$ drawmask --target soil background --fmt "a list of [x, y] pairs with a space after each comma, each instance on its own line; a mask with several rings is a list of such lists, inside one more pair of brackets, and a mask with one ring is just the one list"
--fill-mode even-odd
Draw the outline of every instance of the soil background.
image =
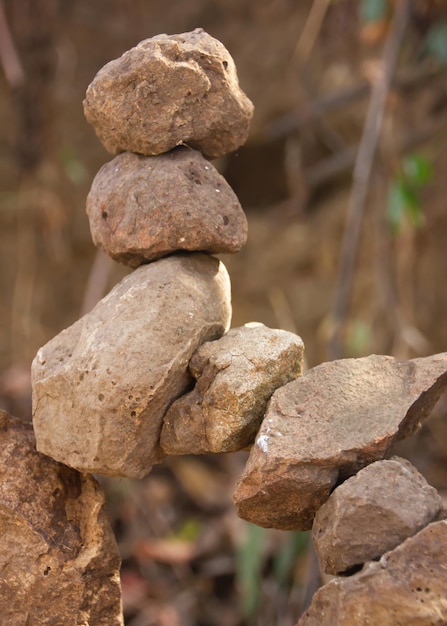
[[[255, 320], [300, 334], [305, 342], [308, 368], [327, 360], [333, 302], [356, 150], [361, 140], [371, 88], [377, 76], [388, 24], [367, 27], [359, 21], [357, 1], [343, 0], [331, 3], [313, 41], [305, 27], [311, 9], [325, 3], [288, 0], [120, 0], [4, 0], [1, 5], [20, 64], [6, 48], [0, 80], [0, 221], [1, 252], [0, 349], [0, 405], [26, 420], [31, 418], [29, 366], [38, 348], [92, 307], [128, 270], [98, 254], [91, 243], [84, 202], [96, 170], [110, 158], [83, 117], [82, 103], [87, 85], [104, 64], [147, 37], [188, 31], [200, 26], [224, 43], [235, 59], [242, 88], [255, 104], [255, 115], [247, 145], [215, 163], [239, 196], [249, 220], [249, 242], [239, 255], [223, 258], [233, 282], [233, 327]], [[127, 624], [135, 626], [294, 624], [317, 577], [306, 549], [307, 539], [294, 533], [254, 530], [236, 518], [231, 505], [231, 487], [246, 457], [241, 455], [171, 459], [142, 482], [104, 480], [112, 519], [123, 555], [123, 589]], [[401, 52], [396, 81], [388, 97], [376, 164], [371, 179], [349, 318], [343, 336], [345, 357], [381, 353], [410, 358], [447, 350], [447, 217], [444, 182], [447, 165], [447, 73], [424, 53], [424, 39], [432, 24], [446, 16], [442, 2], [416, 2]], [[425, 222], [419, 230], [406, 225], [393, 237], [385, 221], [388, 184], [398, 174], [403, 154], [421, 152], [432, 163], [433, 175], [420, 197]], [[435, 487], [447, 491], [447, 427], [445, 404], [442, 400], [425, 428], [403, 449]], [[251, 563], [246, 574], [240, 560]]]

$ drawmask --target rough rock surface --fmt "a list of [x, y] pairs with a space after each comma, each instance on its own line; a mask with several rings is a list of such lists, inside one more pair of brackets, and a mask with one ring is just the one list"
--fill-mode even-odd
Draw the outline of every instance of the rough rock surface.
[[374, 355], [359, 359], [347, 359], [325, 363], [308, 371], [300, 378], [278, 389], [273, 395], [246, 466], [236, 486], [234, 500], [241, 517], [261, 526], [283, 529], [307, 530], [311, 527], [315, 513], [326, 500], [334, 486], [370, 463], [383, 458], [396, 438], [405, 436], [413, 432], [421, 419], [425, 418], [447, 385], [447, 352], [438, 355], [406, 361], [398, 361], [391, 357]]
[[28, 624], [63, 624], [67, 626], [118, 626], [123, 624], [119, 575], [120, 559], [116, 543], [104, 509], [104, 495], [94, 479], [56, 462], [37, 452], [32, 427], [0, 410], [0, 531], [1, 539], [0, 562], [0, 621], [3, 626], [24, 626]]
[[158, 443], [163, 417], [169, 405], [189, 388], [191, 378], [187, 370], [189, 359], [201, 343], [218, 338], [228, 329], [231, 313], [229, 278], [224, 266], [215, 257], [193, 253], [172, 256], [141, 267], [126, 277], [88, 314], [54, 338], [38, 351], [32, 366], [33, 398], [33, 416], [38, 450], [81, 471], [122, 476], [143, 477], [162, 456]]
[[386, 553], [378, 562], [369, 563], [358, 573], [350, 577], [333, 579], [316, 593], [310, 607], [298, 622], [297, 626], [434, 626], [447, 624], [447, 521], [443, 520], [431, 524], [390, 552]]
[[189, 368], [197, 382], [195, 388], [172, 404], [165, 417], [160, 443], [165, 454], [196, 454], [208, 452], [218, 453], [240, 450], [253, 443], [268, 401], [275, 389], [302, 374], [304, 345], [300, 337], [286, 331], [270, 329], [261, 324], [250, 324], [243, 327], [232, 329], [221, 339], [203, 344], [192, 357]]
[[194, 31], [171, 36], [159, 35], [143, 41], [117, 59], [110, 62], [100, 70], [88, 88], [84, 102], [84, 111], [87, 119], [106, 148], [113, 154], [126, 151], [150, 155], [162, 154], [184, 142], [212, 158], [234, 151], [246, 141], [254, 106], [239, 87], [236, 69], [230, 54], [221, 43], [200, 29]]
[[234, 253], [240, 250], [247, 238], [247, 221], [236, 196], [226, 181], [208, 161], [197, 151], [186, 148], [178, 148], [166, 154], [155, 157], [146, 157], [130, 153], [121, 154], [102, 167], [95, 178], [87, 200], [87, 210], [93, 242], [104, 250], [114, 259], [135, 267], [145, 262], [154, 260], [180, 250], [199, 251], [214, 253]]
[[396, 458], [389, 460], [378, 461], [361, 470], [356, 476], [350, 478], [337, 488], [316, 514], [312, 530], [313, 542], [323, 571], [330, 574], [338, 574], [381, 556], [398, 545], [434, 520], [442, 507], [442, 499], [435, 489], [429, 485], [421, 474], [407, 460]]

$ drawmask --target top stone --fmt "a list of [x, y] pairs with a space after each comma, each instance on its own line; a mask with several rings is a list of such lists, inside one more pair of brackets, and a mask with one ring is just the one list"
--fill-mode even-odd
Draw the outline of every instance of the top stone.
[[208, 158], [215, 158], [235, 150], [246, 141], [254, 106], [239, 87], [235, 65], [229, 53], [221, 43], [199, 28], [191, 32], [175, 35], [159, 35], [143, 41], [117, 59], [110, 62], [101, 69], [87, 89], [84, 110], [87, 119], [108, 151], [114, 154], [126, 151], [148, 155], [158, 155], [184, 143], [199, 150]]

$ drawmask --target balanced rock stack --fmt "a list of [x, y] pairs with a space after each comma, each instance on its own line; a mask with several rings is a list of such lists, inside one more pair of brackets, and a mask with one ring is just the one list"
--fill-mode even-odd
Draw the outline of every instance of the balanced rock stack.
[[[273, 390], [301, 374], [303, 346], [300, 337], [260, 325], [228, 331], [231, 315], [230, 282], [224, 265], [209, 253], [236, 253], [247, 239], [247, 221], [235, 194], [206, 157], [217, 157], [237, 148], [247, 137], [253, 106], [239, 87], [234, 63], [224, 46], [200, 29], [182, 35], [153, 37], [103, 67], [88, 88], [84, 105], [86, 116], [109, 151], [120, 154], [99, 170], [86, 201], [93, 240], [113, 258], [137, 269], [125, 278], [91, 312], [40, 349], [33, 364], [34, 422], [38, 450], [80, 471], [121, 476], [142, 477], [168, 453], [238, 450], [252, 443]], [[194, 378], [200, 381], [187, 396]], [[168, 414], [162, 434], [163, 418]]]
[[[37, 450], [31, 433], [1, 414], [5, 474], [0, 479], [3, 534], [8, 538], [4, 580], [0, 584], [0, 606], [7, 606], [9, 594], [17, 594], [17, 582], [10, 564], [20, 554], [20, 571], [26, 573], [26, 588], [8, 615], [6, 624], [33, 622], [96, 625], [122, 625], [118, 577], [119, 556], [103, 510], [103, 496], [89, 473], [141, 478], [168, 454], [227, 452], [251, 447], [249, 459], [235, 489], [234, 500], [240, 516], [261, 526], [295, 530], [313, 529], [313, 538], [323, 570], [341, 575], [322, 588], [299, 624], [447, 624], [446, 588], [447, 532], [446, 512], [438, 495], [405, 460], [389, 459], [395, 440], [412, 434], [447, 387], [447, 353], [403, 362], [384, 356], [340, 360], [315, 367], [303, 375], [303, 342], [297, 335], [255, 323], [231, 330], [230, 280], [223, 264], [211, 254], [237, 252], [247, 239], [247, 222], [235, 194], [208, 160], [235, 150], [246, 140], [253, 106], [239, 88], [233, 60], [220, 43], [199, 29], [187, 34], [149, 38], [104, 67], [89, 86], [84, 104], [86, 117], [114, 159], [99, 170], [86, 201], [93, 241], [113, 258], [134, 268], [94, 309], [39, 350], [32, 365], [33, 416]], [[17, 449], [25, 458], [23, 473], [37, 492], [31, 507], [23, 504], [24, 496], [11, 497], [11, 482], [18, 480], [14, 464], [8, 471], [9, 457]], [[66, 612], [58, 604], [42, 607], [41, 590], [48, 587], [69, 598]], [[22, 528], [20, 547], [14, 539], [14, 527]], [[70, 550], [63, 558], [55, 552], [61, 544]], [[46, 505], [44, 522], [34, 511]]]

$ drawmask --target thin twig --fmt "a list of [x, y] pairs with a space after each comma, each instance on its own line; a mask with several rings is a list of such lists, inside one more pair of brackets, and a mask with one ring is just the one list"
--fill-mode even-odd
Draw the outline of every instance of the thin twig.
[[[273, 120], [266, 131], [270, 140], [282, 138], [294, 133], [304, 127], [308, 126], [310, 122], [365, 98], [371, 94], [370, 83], [366, 80], [337, 93], [333, 93], [316, 99], [308, 103], [298, 111], [294, 111], [286, 113]], [[403, 92], [407, 95], [413, 91], [431, 86], [434, 81], [445, 80], [447, 73], [445, 67], [428, 64], [422, 64], [415, 67], [407, 67], [400, 71], [399, 75], [393, 77], [391, 84], [393, 88]]]
[[396, 7], [389, 33], [385, 44], [381, 63], [382, 73], [373, 89], [353, 174], [353, 183], [348, 210], [347, 221], [344, 233], [336, 292], [332, 318], [332, 335], [329, 345], [329, 358], [334, 359], [343, 357], [342, 334], [348, 311], [361, 230], [372, 169], [380, 134], [387, 96], [389, 91], [409, 13], [409, 0], [401, 0]]
[[82, 316], [89, 312], [99, 301], [105, 295], [107, 288], [107, 286], [113, 266], [113, 262], [111, 258], [105, 254], [102, 250], [98, 249], [95, 256], [90, 272], [85, 290], [80, 314]]
[[24, 71], [9, 28], [3, 6], [3, 1], [0, 0], [0, 61], [4, 71], [6, 79], [13, 88], [16, 88], [23, 84], [25, 76]]
[[305, 64], [307, 61], [317, 38], [326, 14], [330, 4], [330, 0], [314, 0], [311, 9], [300, 37], [297, 43], [294, 54], [294, 58], [298, 59], [300, 64]]
[[[357, 147], [350, 147], [338, 152], [335, 154], [325, 158], [312, 167], [304, 169], [302, 176], [305, 182], [312, 189], [317, 188], [323, 185], [337, 177], [347, 173], [352, 169], [355, 164], [358, 153]], [[438, 115], [432, 119], [411, 130], [397, 142], [396, 151], [400, 154], [404, 154], [425, 143], [434, 137], [438, 131], [446, 126], [447, 120], [445, 113]]]

